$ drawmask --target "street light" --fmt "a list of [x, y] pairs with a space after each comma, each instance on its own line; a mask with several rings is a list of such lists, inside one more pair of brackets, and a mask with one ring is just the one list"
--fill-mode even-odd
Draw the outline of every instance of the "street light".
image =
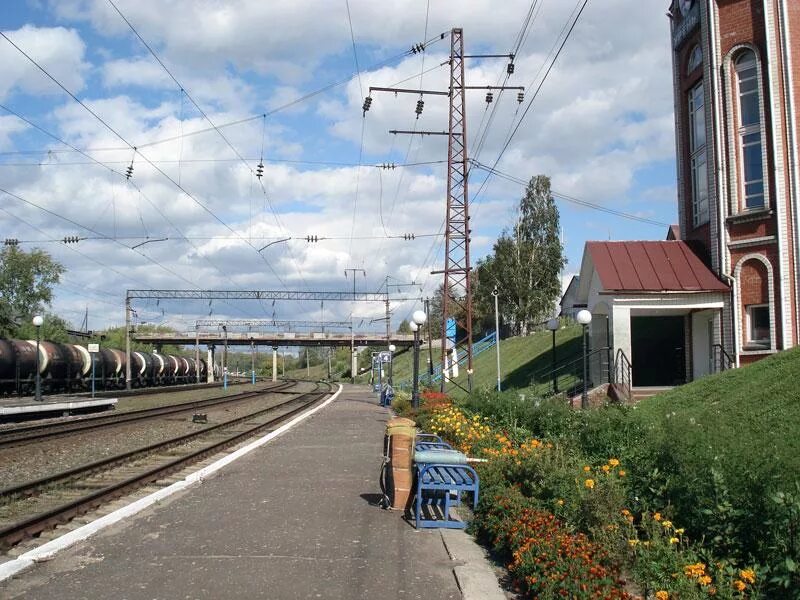
[[393, 385], [393, 354], [396, 350], [396, 346], [393, 344], [391, 344], [387, 347], [390, 353], [390, 357], [388, 369], [388, 377], [387, 382], [390, 387]]
[[418, 310], [412, 314], [412, 321], [409, 325], [414, 335], [413, 379], [412, 398], [412, 405], [414, 409], [419, 409], [419, 331], [422, 326], [427, 320], [427, 316], [424, 311]]
[[32, 322], [36, 329], [36, 370], [35, 393], [35, 401], [42, 401], [41, 392], [40, 360], [40, 329], [43, 323], [43, 316], [37, 315], [33, 318]]
[[558, 318], [551, 318], [546, 325], [547, 329], [552, 332], [552, 376], [554, 393], [558, 393], [558, 388], [556, 368], [556, 351], [555, 336], [560, 324]]
[[496, 325], [495, 334], [496, 357], [497, 369], [497, 391], [501, 392], [501, 374], [500, 367], [499, 324], [498, 298], [499, 292], [497, 286], [495, 286], [492, 292], [492, 296], [494, 297], [495, 319], [495, 327]]
[[592, 316], [591, 312], [583, 308], [576, 316], [577, 321], [582, 325], [583, 351], [583, 390], [581, 400], [581, 409], [588, 409], [588, 375], [587, 352], [587, 327], [592, 320]]

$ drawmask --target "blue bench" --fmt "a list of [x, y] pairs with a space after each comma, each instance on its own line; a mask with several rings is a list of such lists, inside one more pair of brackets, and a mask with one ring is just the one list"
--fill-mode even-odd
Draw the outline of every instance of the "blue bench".
[[[462, 493], [472, 492], [473, 510], [477, 507], [479, 496], [479, 477], [472, 467], [461, 464], [417, 463], [416, 467], [415, 528], [455, 528], [462, 529], [466, 527], [466, 522], [452, 519], [450, 515], [451, 507], [459, 505]], [[418, 434], [415, 449], [422, 450], [451, 449], [450, 445], [444, 442], [439, 438], [430, 434]]]

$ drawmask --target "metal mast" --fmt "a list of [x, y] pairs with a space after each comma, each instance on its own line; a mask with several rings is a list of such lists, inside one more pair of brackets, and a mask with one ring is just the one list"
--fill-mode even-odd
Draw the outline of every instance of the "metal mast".
[[[461, 356], [464, 351], [467, 357], [467, 378], [468, 392], [472, 389], [473, 358], [472, 353], [472, 301], [470, 279], [470, 261], [469, 252], [470, 232], [468, 208], [467, 169], [467, 145], [463, 29], [454, 27], [451, 32], [449, 125], [448, 136], [448, 163], [444, 277], [442, 307], [442, 349], [441, 356], [443, 370], [447, 363], [449, 350]], [[448, 349], [447, 321], [454, 318], [456, 324], [455, 345]], [[441, 391], [445, 389], [445, 376], [441, 380]]]

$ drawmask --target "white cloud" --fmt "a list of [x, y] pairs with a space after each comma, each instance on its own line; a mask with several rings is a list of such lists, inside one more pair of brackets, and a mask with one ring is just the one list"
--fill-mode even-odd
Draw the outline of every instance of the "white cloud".
[[[72, 91], [77, 92], [83, 89], [85, 82], [84, 77], [89, 66], [84, 60], [86, 46], [76, 30], [60, 27], [48, 28], [26, 25], [17, 30], [4, 32], [19, 48]], [[62, 91], [19, 51], [5, 40], [0, 40], [0, 62], [3, 66], [3, 75], [0, 79], [0, 99], [4, 99], [14, 92], [55, 95], [63, 95]]]

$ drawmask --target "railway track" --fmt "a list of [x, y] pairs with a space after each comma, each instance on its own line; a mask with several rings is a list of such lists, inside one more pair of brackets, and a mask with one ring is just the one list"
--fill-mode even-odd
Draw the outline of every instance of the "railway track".
[[0, 528], [0, 548], [7, 549], [22, 541], [65, 523], [131, 491], [157, 481], [207, 457], [222, 451], [270, 428], [274, 428], [323, 398], [331, 392], [331, 385], [326, 383], [317, 385], [316, 389], [272, 406], [195, 432], [64, 471], [20, 485], [0, 490], [0, 522], [9, 523]]
[[292, 393], [287, 391], [297, 385], [297, 381], [290, 381], [262, 389], [243, 392], [236, 394], [174, 404], [166, 406], [86, 417], [72, 421], [61, 421], [15, 427], [0, 430], [0, 448], [38, 441], [62, 435], [89, 431], [106, 427], [167, 416], [173, 414], [191, 411], [249, 399], [267, 393]]

